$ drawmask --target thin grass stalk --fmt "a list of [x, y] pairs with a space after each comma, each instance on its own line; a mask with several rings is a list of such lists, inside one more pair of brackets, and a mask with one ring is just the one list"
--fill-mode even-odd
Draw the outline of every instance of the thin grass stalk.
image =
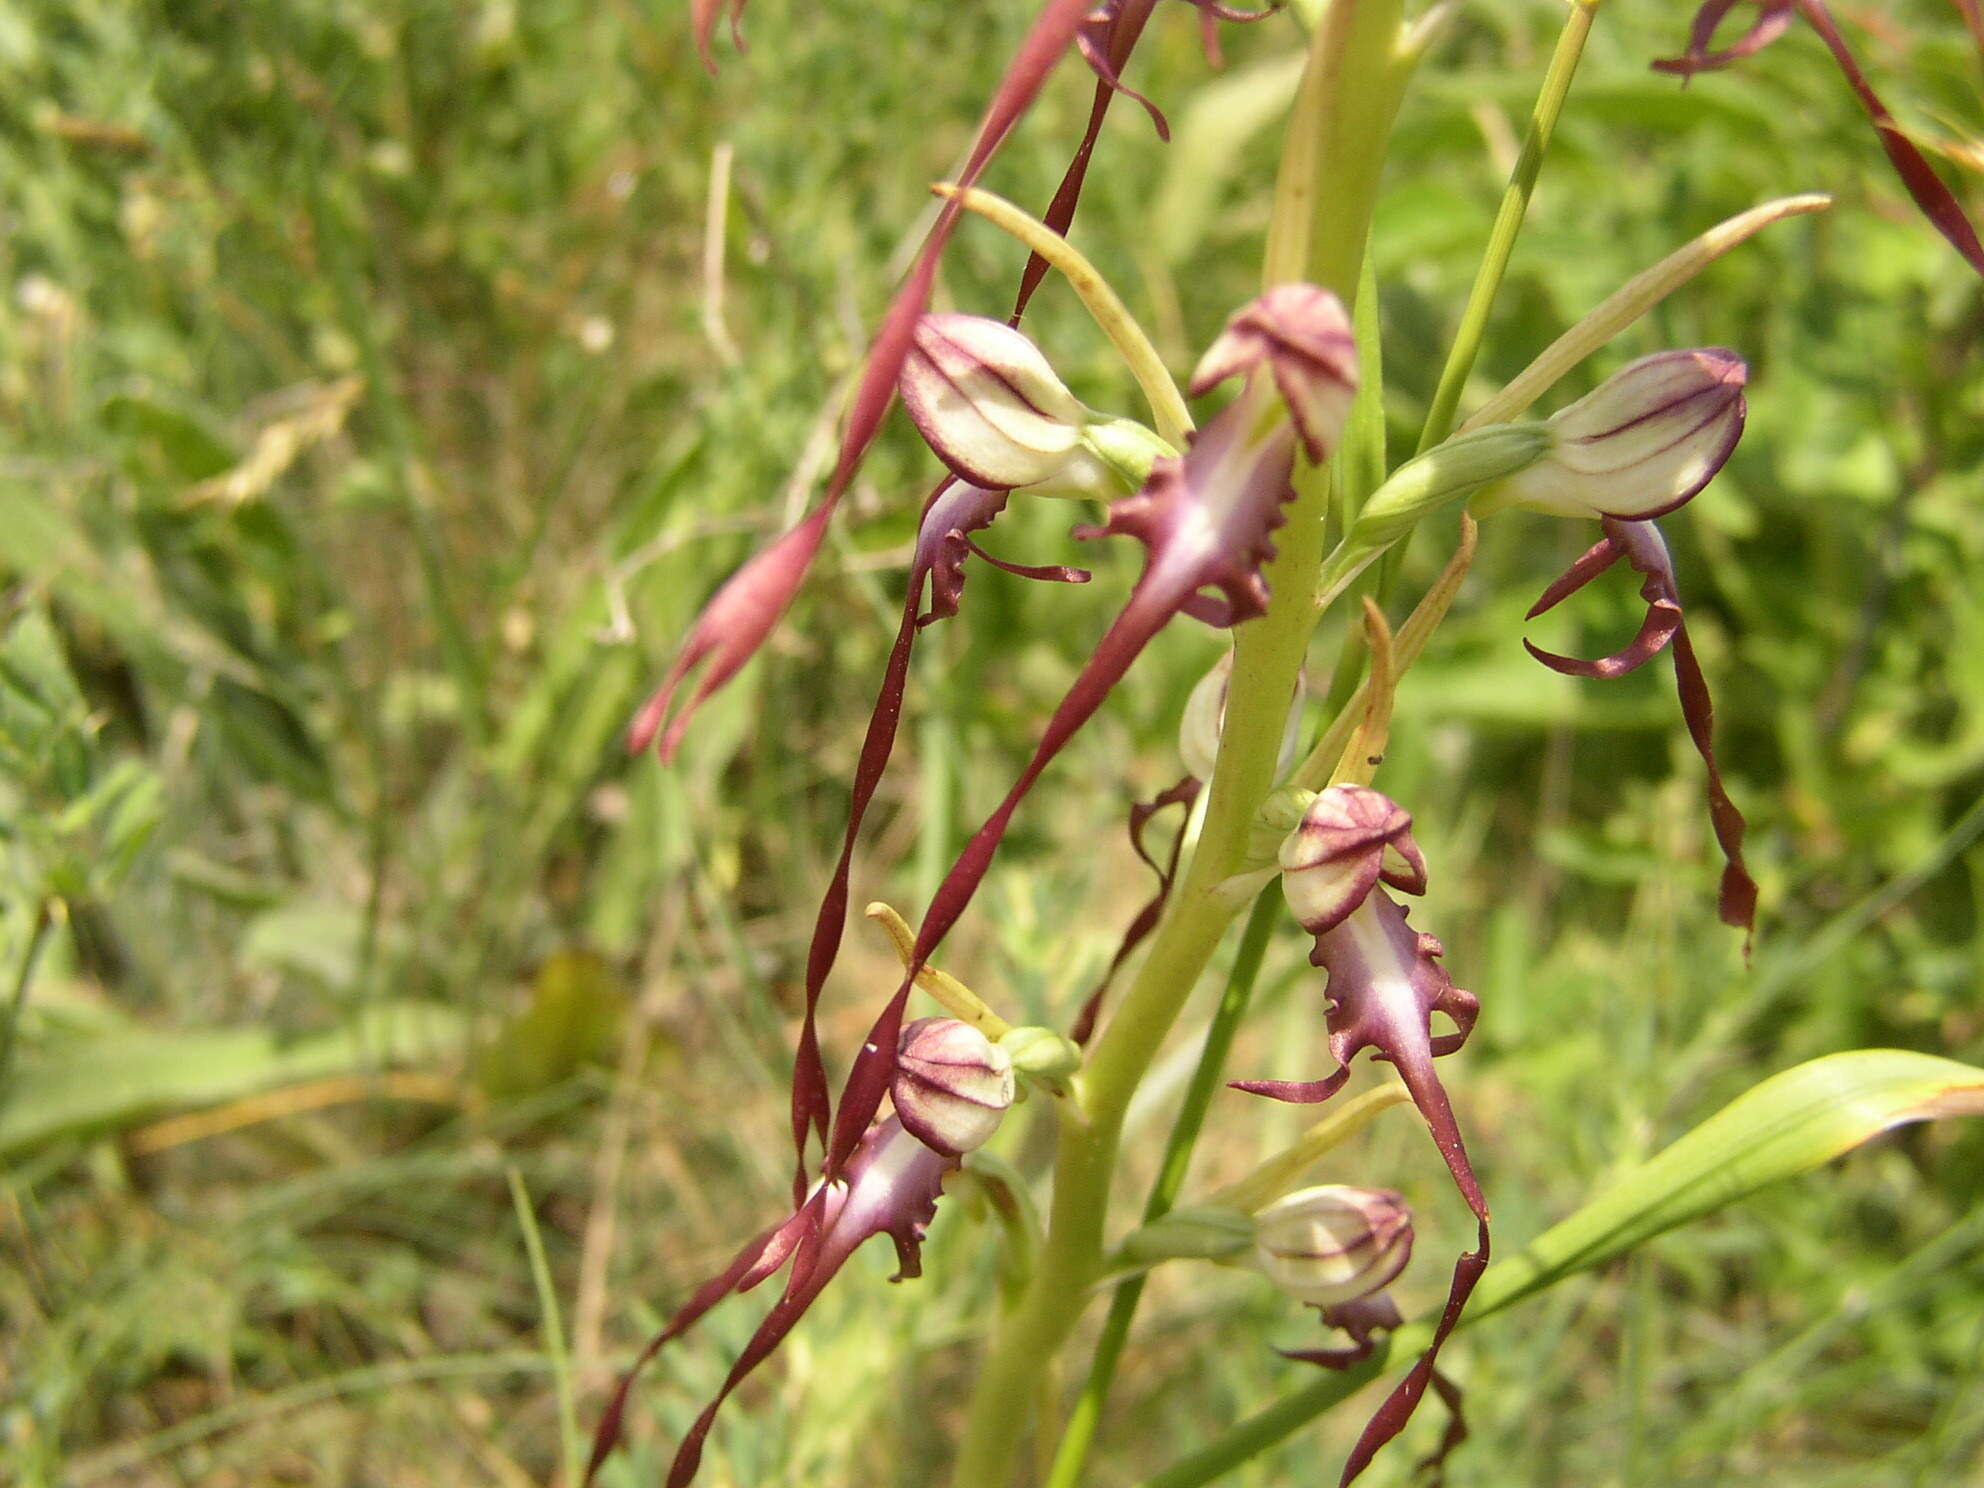
[[1600, 0], [1575, 0], [1558, 40], [1521, 151], [1506, 188], [1452, 346], [1434, 393], [1415, 453], [1423, 453], [1448, 438], [1466, 381], [1473, 369], [1492, 309], [1520, 230], [1554, 130], [1579, 63]]
[[573, 1373], [565, 1341], [557, 1290], [553, 1282], [539, 1226], [520, 1170], [513, 1164], [508, 1167], [507, 1178], [517, 1219], [524, 1238], [528, 1262], [541, 1314], [543, 1336], [553, 1375], [558, 1415], [560, 1451], [559, 1483], [576, 1483], [583, 1459], [577, 1419]]

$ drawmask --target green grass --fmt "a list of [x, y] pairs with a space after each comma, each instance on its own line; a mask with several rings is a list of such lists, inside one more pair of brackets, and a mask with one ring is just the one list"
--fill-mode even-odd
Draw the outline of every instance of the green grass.
[[[11, 988], [43, 904], [57, 904], [0, 1095], [59, 1073], [106, 1111], [0, 1155], [0, 1481], [36, 1484], [546, 1483], [559, 1464], [562, 1357], [584, 1427], [642, 1332], [784, 1202], [784, 1079], [804, 951], [931, 461], [898, 419], [855, 486], [820, 572], [767, 654], [707, 713], [674, 769], [622, 756], [617, 736], [712, 585], [816, 487], [846, 377], [1029, 6], [753, 4], [750, 53], [703, 77], [678, 5], [34, 1], [0, 9], [1, 987]], [[1984, 859], [1975, 807], [1984, 779], [1984, 304], [1958, 259], [1911, 214], [1862, 119], [1808, 37], [1683, 90], [1644, 67], [1682, 42], [1682, 7], [1602, 10], [1464, 409], [1623, 278], [1709, 223], [1773, 194], [1833, 190], [1834, 212], [1778, 226], [1709, 271], [1568, 386], [1663, 344], [1729, 344], [1753, 363], [1750, 430], [1726, 473], [1670, 527], [1766, 906], [1754, 966], [1713, 922], [1713, 847], [1663, 665], [1609, 686], [1555, 678], [1521, 653], [1521, 611], [1587, 536], [1562, 523], [1495, 521], [1460, 605], [1403, 691], [1383, 784], [1418, 816], [1449, 966], [1485, 1003], [1478, 1040], [1450, 1073], [1508, 1251], [1762, 1075], [1835, 1048], [1889, 1044], [1984, 1060]], [[1452, 1484], [1947, 1485], [1984, 1478], [1984, 1130], [1920, 1127], [1670, 1237], [1457, 1343], [1475, 1433]], [[717, 1427], [702, 1481], [742, 1485], [936, 1482], [992, 1299], [990, 1229], [957, 1204], [937, 1221], [923, 1282], [891, 1289], [884, 1255], [863, 1255]], [[1067, 1020], [1147, 890], [1121, 830], [1128, 803], [1175, 778], [1175, 715], [1218, 643], [1178, 626], [1050, 773], [942, 962], [1014, 1018]], [[857, 865], [856, 893], [912, 907], [1007, 780], [1134, 572], [1131, 553], [1097, 548], [1087, 589], [1031, 587], [978, 565], [959, 621], [928, 631], [904, 744]], [[1503, 0], [1469, 7], [1407, 107], [1375, 237], [1394, 457], [1411, 449], [1559, 11]], [[1221, 162], [1188, 218], [1147, 122], [1125, 106], [1106, 132], [1077, 236], [1182, 369], [1255, 277], [1274, 130], [1174, 159]], [[1097, 1484], [1136, 1482], [1305, 1377], [1267, 1347], [1310, 1343], [1314, 1321], [1242, 1275], [1156, 1274], [1098, 1441]], [[410, 1000], [470, 1030], [413, 1044], [348, 1037], [343, 1062], [166, 1082], [234, 1105], [231, 1129], [162, 1128], [187, 1098], [133, 1092], [132, 1040], [200, 1051], [229, 1029], [290, 1041], [370, 1027]], [[1908, 122], [1979, 136], [1978, 64], [1950, 7], [1918, 0], [1861, 50]], [[755, 1298], [718, 1313], [649, 1374], [613, 1485], [651, 1481], [756, 1318]], [[1319, 997], [1294, 935], [1278, 938], [1234, 1067], [1267, 1076], [1321, 1073]], [[1430, 1258], [1467, 1236], [1423, 1136], [1398, 1118], [1378, 1124], [1327, 1176], [1397, 1183], [1420, 1205]], [[1086, 111], [1087, 83], [1066, 68], [988, 182], [1021, 202], [1044, 202]], [[1138, 401], [1069, 294], [1050, 284], [1032, 326], [1081, 397], [1115, 411]], [[830, 1056], [851, 1050], [894, 973], [886, 944], [856, 925], [824, 1010]], [[1181, 124], [1209, 76], [1184, 6], [1160, 10], [1135, 76]], [[1244, 1171], [1298, 1116], [1218, 1098], [1187, 1196]], [[946, 303], [1001, 312], [1020, 255], [970, 223], [945, 269]], [[1233, 1479], [1276, 1486], [1330, 1475], [1363, 1417], [1351, 1406]], [[1624, 581], [1531, 631], [1545, 647], [1592, 649], [1635, 623]], [[1016, 503], [991, 540], [1002, 557], [1061, 562], [1070, 511]], [[734, 159], [721, 262], [723, 338], [710, 335], [703, 245], [712, 158]], [[1230, 70], [1273, 62], [1295, 35], [1286, 18], [1226, 36]], [[1169, 1120], [1157, 1101], [1131, 1143], [1137, 1203]], [[1047, 1151], [1014, 1123], [1000, 1150], [1032, 1175]], [[532, 1266], [539, 1244], [566, 1331], [557, 1348]], [[1422, 538], [1402, 582], [1421, 585], [1442, 555]], [[1404, 1300], [1431, 1304], [1441, 1268], [1419, 1265]], [[1369, 1480], [1406, 1482], [1408, 1451]]]

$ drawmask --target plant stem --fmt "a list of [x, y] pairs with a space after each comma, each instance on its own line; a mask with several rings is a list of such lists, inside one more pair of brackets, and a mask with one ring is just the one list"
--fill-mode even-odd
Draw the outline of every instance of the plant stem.
[[[1136, 976], [1096, 1044], [1082, 1080], [1087, 1120], [1062, 1122], [1050, 1223], [1033, 1278], [1015, 1311], [1003, 1321], [979, 1376], [954, 1476], [958, 1488], [1004, 1488], [1044, 1371], [1052, 1365], [1100, 1268], [1109, 1189], [1128, 1103], [1217, 948], [1237, 907], [1215, 892], [1243, 860], [1252, 820], [1271, 786], [1288, 707], [1316, 619], [1315, 599], [1330, 487], [1327, 468], [1302, 467], [1286, 524], [1277, 534], [1278, 553], [1262, 570], [1272, 597], [1266, 614], [1235, 629], [1235, 661], [1222, 736], [1201, 835]], [[1290, 125], [1269, 233], [1265, 280], [1269, 285], [1305, 278], [1353, 302], [1391, 121], [1416, 56], [1401, 47], [1400, 0], [1336, 0], [1316, 31]]]
[[1416, 453], [1423, 453], [1444, 440], [1451, 431], [1458, 403], [1477, 356], [1493, 303], [1521, 228], [1541, 165], [1574, 75], [1600, 0], [1574, 0], [1534, 107], [1529, 130], [1507, 186], [1453, 344], [1429, 408]]
[[[1198, 1136], [1242, 1018], [1246, 1012], [1281, 905], [1278, 890], [1272, 886], [1257, 897], [1197, 1065], [1172, 1128], [1158, 1176], [1142, 1213], [1146, 1225], [1169, 1213], [1182, 1186]], [[1146, 1280], [1141, 1274], [1117, 1287], [1081, 1394], [1063, 1434], [1045, 1488], [1076, 1488]]]

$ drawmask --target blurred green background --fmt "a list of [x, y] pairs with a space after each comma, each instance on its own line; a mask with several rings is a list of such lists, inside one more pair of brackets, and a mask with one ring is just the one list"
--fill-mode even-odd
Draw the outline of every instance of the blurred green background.
[[[673, 769], [623, 755], [619, 734], [706, 594], [818, 488], [848, 376], [1031, 5], [752, 3], [748, 51], [706, 79], [670, 0], [18, 0], [0, 9], [0, 997], [0, 1433], [0, 1481], [23, 1484], [543, 1484], [559, 1472], [561, 1380], [582, 1429], [644, 1331], [785, 1202], [784, 1088], [803, 948], [898, 599], [916, 500], [935, 467], [898, 417], [854, 488], [814, 581], [766, 654], [708, 711]], [[1617, 5], [1602, 12], [1477, 370], [1475, 402], [1627, 275], [1720, 218], [1772, 195], [1824, 188], [1838, 208], [1772, 228], [1677, 295], [1551, 401], [1662, 345], [1731, 345], [1753, 363], [1750, 432], [1714, 487], [1669, 524], [1765, 900], [1754, 964], [1713, 918], [1714, 849], [1664, 661], [1616, 684], [1572, 683], [1524, 656], [1522, 610], [1593, 534], [1539, 518], [1498, 518], [1457, 610], [1404, 690], [1383, 785], [1416, 813], [1450, 968], [1485, 1004], [1479, 1035], [1449, 1073], [1509, 1250], [1741, 1088], [1818, 1052], [1890, 1044], [1983, 1059], [1984, 296], [1908, 205], [1852, 99], [1808, 35], [1686, 89], [1645, 66], [1683, 44], [1687, 7]], [[1448, 1357], [1469, 1388], [1474, 1435], [1448, 1479], [1466, 1485], [1984, 1483], [1984, 1128], [1956, 1122], [1897, 1135], [1468, 1334]], [[717, 1427], [702, 1479], [712, 1485], [935, 1483], [993, 1294], [990, 1230], [952, 1203], [914, 1286], [865, 1253]], [[1215, 75], [1185, 5], [1163, 7], [1132, 71], [1178, 126], [1168, 151], [1133, 105], [1111, 117], [1076, 233], [1181, 370], [1254, 281], [1294, 21], [1231, 29]], [[1067, 505], [1016, 502], [990, 540], [1002, 557], [1093, 563], [1090, 587], [1035, 587], [976, 564], [961, 619], [925, 633], [903, 743], [857, 865], [855, 892], [913, 909], [1005, 782], [1136, 571], [1128, 545], [1076, 552]], [[1121, 829], [1128, 803], [1176, 777], [1175, 716], [1219, 641], [1174, 626], [1036, 793], [944, 962], [1015, 1019], [1066, 1021], [1148, 888]], [[1469, 3], [1406, 106], [1376, 232], [1394, 454], [1409, 451], [1562, 11], [1544, 0]], [[1304, 1377], [1268, 1347], [1310, 1345], [1314, 1319], [1241, 1274], [1188, 1271], [1154, 1281], [1103, 1435], [1093, 1481], [1129, 1484]], [[1849, 13], [1856, 45], [1902, 115], [1977, 201], [1980, 62], [1951, 5], [1921, 0]], [[756, 1319], [755, 1297], [719, 1313], [651, 1370], [609, 1485], [649, 1482]], [[1394, 1117], [1322, 1176], [1402, 1186], [1422, 1207], [1422, 1259], [1402, 1287], [1408, 1309], [1435, 1301], [1466, 1228], [1423, 1134]], [[1322, 1073], [1319, 985], [1293, 933], [1278, 940], [1236, 1067], [1260, 1076]], [[1043, 204], [1087, 113], [1088, 78], [1066, 66], [987, 182]], [[1086, 402], [1135, 412], [1134, 390], [1064, 289], [1049, 283], [1032, 329]], [[857, 923], [827, 1001], [825, 1035], [837, 1068], [895, 975], [885, 942]], [[1192, 1190], [1238, 1174], [1301, 1120], [1236, 1096], [1217, 1101]], [[1021, 256], [984, 224], [966, 224], [946, 264], [943, 303], [1002, 315]], [[1635, 625], [1632, 584], [1615, 578], [1531, 630], [1541, 645], [1594, 652]], [[1330, 1478], [1363, 1416], [1355, 1404], [1233, 1480], [1276, 1486]], [[1144, 1107], [1125, 1195], [1143, 1191], [1191, 1039]], [[1038, 1173], [1046, 1148], [1012, 1122], [1001, 1151]], [[1446, 532], [1415, 547], [1405, 594], [1441, 560]], [[1368, 1479], [1405, 1483], [1410, 1449]]]

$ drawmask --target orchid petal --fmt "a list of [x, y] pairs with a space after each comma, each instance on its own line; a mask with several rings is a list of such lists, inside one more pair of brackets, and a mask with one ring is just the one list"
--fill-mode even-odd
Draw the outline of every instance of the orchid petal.
[[1720, 50], [1712, 50], [1713, 38], [1722, 21], [1743, 0], [1708, 0], [1698, 10], [1691, 24], [1688, 48], [1682, 56], [1653, 62], [1654, 70], [1689, 78], [1697, 72], [1719, 69], [1759, 51], [1784, 34], [1793, 18], [1794, 0], [1764, 0], [1757, 17], [1735, 43]]
[[747, 50], [741, 32], [741, 17], [747, 0], [691, 0], [692, 27], [697, 51], [706, 70], [713, 76], [717, 73], [712, 47], [713, 34], [719, 15], [727, 14], [732, 41], [740, 52]]
[[1266, 364], [1293, 417], [1310, 460], [1319, 463], [1328, 457], [1342, 430], [1359, 381], [1355, 335], [1339, 298], [1312, 283], [1277, 284], [1235, 313], [1196, 367], [1189, 389], [1196, 396], [1227, 379]]
[[[1687, 77], [1701, 71], [1718, 69], [1756, 53], [1786, 32], [1795, 11], [1818, 33], [1871, 122], [1895, 172], [1919, 210], [1980, 275], [1984, 275], [1984, 246], [1958, 199], [1903, 130], [1862, 71], [1823, 0], [1762, 0], [1760, 15], [1734, 44], [1717, 52], [1709, 49], [1718, 25], [1734, 7], [1736, 0], [1709, 0], [1695, 14], [1687, 50], [1681, 57], [1655, 61], [1654, 69]], [[1968, 22], [1974, 6], [1964, 10]]]
[[[823, 538], [830, 507], [822, 505], [749, 560], [718, 589], [694, 623], [674, 664], [629, 728], [628, 750], [639, 754], [659, 737], [658, 752], [663, 761], [671, 760], [691, 718], [709, 696], [731, 679], [757, 651], [792, 601]], [[708, 663], [690, 697], [670, 719], [669, 712], [677, 690], [691, 669], [704, 662]]]
[[708, 1281], [649, 1343], [620, 1381], [597, 1429], [583, 1483], [589, 1484], [620, 1438], [627, 1395], [640, 1369], [667, 1343], [687, 1330], [723, 1298], [757, 1285], [790, 1260], [791, 1270], [785, 1288], [679, 1446], [666, 1479], [667, 1488], [685, 1488], [698, 1469], [707, 1436], [723, 1403], [743, 1380], [770, 1356], [859, 1246], [876, 1235], [888, 1234], [897, 1249], [901, 1280], [919, 1274], [919, 1246], [939, 1200], [943, 1178], [959, 1164], [918, 1141], [893, 1117], [869, 1130], [838, 1183], [820, 1185], [787, 1221], [752, 1240], [722, 1273]]
[[1158, 889], [1131, 921], [1098, 985], [1083, 1004], [1067, 1036], [1077, 1045], [1086, 1045], [1092, 1035], [1105, 996], [1119, 971], [1140, 943], [1153, 931], [1163, 912], [1181, 859], [1186, 834], [1183, 827], [1174, 839], [1166, 862], [1161, 866], [1144, 845], [1143, 833], [1153, 816], [1170, 805], [1180, 805], [1189, 813], [1203, 785], [1196, 776], [1188, 775], [1148, 801], [1132, 804], [1128, 830], [1134, 852], [1158, 878]]
[[1725, 788], [1713, 743], [1713, 702], [1701, 666], [1688, 636], [1671, 557], [1657, 527], [1650, 521], [1629, 522], [1608, 518], [1602, 523], [1606, 538], [1579, 558], [1530, 610], [1531, 617], [1546, 611], [1624, 556], [1644, 578], [1640, 591], [1649, 608], [1638, 635], [1629, 645], [1611, 656], [1589, 660], [1557, 656], [1524, 641], [1525, 647], [1543, 664], [1565, 674], [1599, 678], [1615, 677], [1634, 670], [1672, 643], [1677, 687], [1689, 736], [1705, 766], [1712, 828], [1725, 859], [1718, 895], [1718, 914], [1725, 924], [1753, 934], [1758, 890], [1742, 856], [1746, 822]]
[[1108, 43], [1114, 28], [1115, 17], [1106, 11], [1092, 17], [1078, 37], [1077, 44], [1084, 59], [1104, 87], [1129, 99], [1142, 107], [1150, 119], [1161, 142], [1168, 143], [1170, 139], [1170, 128], [1163, 112], [1146, 96], [1123, 83], [1109, 54]]
[[[671, 755], [695, 709], [748, 662], [792, 600], [823, 537], [826, 526], [867, 453], [892, 402], [899, 376], [911, 349], [916, 322], [928, 304], [939, 262], [962, 209], [948, 201], [939, 213], [911, 271], [881, 321], [853, 395], [835, 467], [819, 504], [794, 528], [728, 580], [695, 623], [664, 683], [640, 714], [632, 733], [642, 748], [660, 727], [674, 690], [686, 672], [707, 656], [714, 659], [693, 696], [662, 737], [663, 756]], [[957, 182], [971, 186], [1037, 96], [1049, 72], [1073, 44], [1086, 15], [1086, 0], [1046, 0], [995, 92]], [[718, 11], [718, 0], [698, 0], [693, 14], [702, 45]]]

